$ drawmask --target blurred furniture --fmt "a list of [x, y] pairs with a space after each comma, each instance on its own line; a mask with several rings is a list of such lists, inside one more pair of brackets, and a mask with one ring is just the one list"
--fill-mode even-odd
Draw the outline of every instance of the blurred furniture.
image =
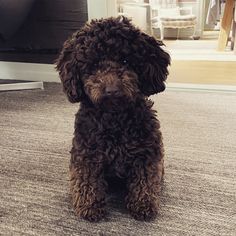
[[4, 41], [11, 37], [17, 31], [24, 21], [28, 14], [31, 8], [33, 3], [36, 0], [21, 0], [19, 4], [19, 0], [0, 0], [0, 40]]
[[150, 4], [146, 3], [138, 2], [123, 2], [125, 3], [120, 3], [118, 9], [119, 13], [117, 14], [122, 15], [123, 15], [132, 19], [132, 22], [142, 30], [148, 33], [151, 33], [151, 12]]
[[[0, 42], [0, 60], [4, 61], [38, 63], [49, 64], [53, 64], [58, 54], [59, 49], [62, 47], [64, 41], [76, 30], [80, 29], [88, 19], [88, 15], [87, 0], [34, 0], [32, 7], [28, 12], [29, 13], [15, 33], [4, 42]], [[9, 9], [5, 15], [12, 18], [17, 14], [17, 10], [12, 10], [13, 6], [18, 7], [22, 9], [24, 4], [27, 9], [26, 2], [28, 0], [3, 0], [9, 5]], [[0, 21], [0, 25], [2, 24], [7, 26], [9, 22], [14, 20], [12, 19], [8, 20]], [[22, 21], [18, 17], [14, 21]], [[0, 20], [3, 14], [0, 13]], [[93, 8], [98, 8], [94, 4]], [[19, 79], [18, 77], [13, 79]], [[2, 0], [0, 0], [1, 4]]]
[[[0, 0], [0, 40], [5, 41], [14, 35], [22, 24], [27, 16], [31, 8], [34, 1], [35, 0], [22, 0], [19, 4], [19, 0]], [[43, 82], [27, 82], [11, 80], [5, 80], [2, 78], [0, 78], [0, 91], [18, 90], [29, 89], [34, 89], [39, 88], [43, 89]], [[3, 69], [8, 70], [8, 67]]]
[[[165, 36], [164, 33], [165, 28], [172, 28], [177, 29], [177, 40], [179, 36], [179, 30], [182, 29], [189, 28], [193, 28], [193, 32], [192, 37], [195, 35], [196, 25], [196, 17], [192, 12], [192, 8], [190, 7], [179, 7], [177, 1], [178, 0], [150, 0], [150, 2], [152, 9], [153, 16], [152, 17], [152, 28], [159, 28], [160, 30], [161, 40], [163, 40]], [[154, 12], [156, 12], [156, 17]]]
[[206, 20], [206, 24], [212, 26], [216, 26], [218, 21], [220, 20], [221, 5], [221, 1], [219, 0], [210, 0], [208, 8]]
[[[218, 51], [224, 51], [227, 45], [228, 40], [232, 25], [233, 25], [232, 36], [232, 38], [235, 38], [235, 16], [234, 14], [235, 0], [228, 0], [225, 2], [225, 6], [222, 21], [221, 19], [220, 35], [219, 33], [218, 44]], [[233, 43], [234, 45], [234, 42]]]

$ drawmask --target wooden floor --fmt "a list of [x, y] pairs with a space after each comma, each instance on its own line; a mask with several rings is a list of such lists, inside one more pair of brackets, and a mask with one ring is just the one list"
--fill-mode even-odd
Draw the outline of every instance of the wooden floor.
[[170, 73], [168, 81], [172, 83], [185, 83], [206, 84], [211, 84], [232, 85], [236, 85], [236, 62], [226, 61], [189, 61], [173, 60], [170, 69]]
[[236, 85], [236, 55], [228, 48], [223, 52], [217, 51], [217, 40], [166, 40], [165, 42], [167, 51], [171, 54], [172, 62], [170, 69], [169, 82], [178, 83], [210, 84], [229, 85]]

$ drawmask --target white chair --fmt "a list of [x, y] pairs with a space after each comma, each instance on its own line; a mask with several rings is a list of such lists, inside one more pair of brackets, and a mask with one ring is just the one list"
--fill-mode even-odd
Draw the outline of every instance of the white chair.
[[153, 14], [157, 14], [156, 16], [152, 16], [152, 28], [160, 28], [160, 32], [161, 40], [165, 39], [164, 38], [164, 33], [165, 28], [173, 28], [177, 29], [177, 40], [179, 37], [179, 31], [180, 29], [189, 28], [193, 28], [193, 32], [192, 37], [194, 37], [196, 28], [196, 17], [192, 12], [192, 8], [190, 7], [179, 7], [176, 0], [156, 0], [158, 1], [152, 0], [154, 1], [150, 1], [150, 2], [152, 9]]

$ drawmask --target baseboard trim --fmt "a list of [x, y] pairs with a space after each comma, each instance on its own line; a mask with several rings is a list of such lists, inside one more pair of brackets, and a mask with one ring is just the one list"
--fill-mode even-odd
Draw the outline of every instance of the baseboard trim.
[[180, 50], [175, 49], [174, 51], [173, 49], [169, 51], [169, 52], [173, 61], [203, 61], [222, 62], [236, 62], [236, 58], [233, 52], [217, 52], [217, 51], [211, 54], [211, 52], [206, 53], [204, 54], [200, 49], [198, 53], [196, 50], [189, 50], [184, 51], [180, 49]]
[[43, 82], [38, 82], [34, 81], [36, 82], [30, 82], [14, 83], [0, 84], [0, 91], [5, 91], [22, 90], [39, 89], [44, 89], [43, 84]]
[[10, 62], [0, 61], [0, 79], [19, 80], [28, 81], [32, 81], [53, 82], [60, 82], [60, 80], [57, 73], [56, 74], [55, 65], [51, 64], [46, 64], [28, 63]]
[[183, 83], [168, 83], [167, 86], [167, 90], [182, 91], [200, 91], [217, 92], [236, 92], [236, 86], [231, 85], [227, 85], [209, 84], [201, 84]]

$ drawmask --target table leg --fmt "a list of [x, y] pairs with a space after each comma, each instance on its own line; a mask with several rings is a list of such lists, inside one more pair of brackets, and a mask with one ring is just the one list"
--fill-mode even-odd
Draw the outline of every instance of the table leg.
[[220, 32], [218, 40], [218, 50], [220, 51], [224, 51], [227, 44], [228, 38], [230, 31], [233, 18], [233, 14], [234, 4], [235, 4], [234, 0], [227, 0], [225, 4], [225, 7], [223, 17], [221, 21], [221, 25]]

